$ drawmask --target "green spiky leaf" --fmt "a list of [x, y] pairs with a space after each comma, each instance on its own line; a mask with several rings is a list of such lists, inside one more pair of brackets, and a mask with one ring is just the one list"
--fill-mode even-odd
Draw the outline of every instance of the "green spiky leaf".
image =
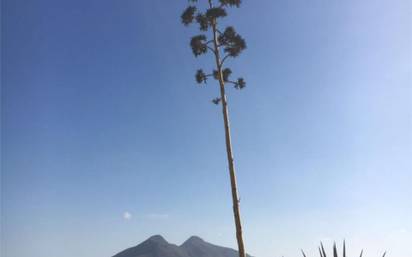
[[303, 257], [307, 257], [306, 256], [305, 252], [301, 249], [301, 254], [302, 252]]
[[343, 242], [343, 257], [346, 257], [346, 250], [345, 239]]
[[333, 253], [334, 257], [338, 257], [337, 248], [336, 243], [334, 243], [333, 248]]
[[323, 245], [322, 242], [320, 243], [321, 245], [322, 252], [324, 257], [326, 257], [326, 253]]
[[325, 257], [323, 255], [320, 247], [318, 247], [319, 252], [320, 256], [321, 257]]

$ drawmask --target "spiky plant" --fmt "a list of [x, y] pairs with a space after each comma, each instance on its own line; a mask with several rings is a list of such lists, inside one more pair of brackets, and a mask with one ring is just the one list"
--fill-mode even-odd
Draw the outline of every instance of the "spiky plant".
[[[318, 252], [319, 250], [320, 257], [327, 257], [327, 255], [322, 242], [321, 242], [319, 247], [318, 248]], [[338, 250], [335, 242], [333, 245], [333, 257], [339, 257], [338, 252]], [[347, 257], [346, 252], [346, 245], [344, 240], [343, 242], [343, 246], [342, 257]], [[303, 257], [307, 257], [307, 256], [303, 250], [301, 250]], [[360, 253], [359, 257], [362, 257], [363, 255], [363, 248]], [[385, 251], [382, 256], [383, 257], [387, 256], [386, 255], [386, 251]]]

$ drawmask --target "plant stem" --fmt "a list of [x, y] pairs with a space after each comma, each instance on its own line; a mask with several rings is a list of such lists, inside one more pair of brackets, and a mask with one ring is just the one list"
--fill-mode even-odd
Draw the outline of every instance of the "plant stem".
[[[227, 155], [230, 177], [231, 187], [233, 206], [234, 217], [236, 229], [236, 235], [238, 246], [239, 257], [246, 257], [245, 249], [243, 240], [242, 231], [239, 202], [235, 170], [232, 149], [230, 131], [229, 117], [228, 112], [227, 100], [224, 87], [225, 85], [223, 78], [221, 61], [218, 42], [217, 35], [217, 25], [216, 20], [213, 20], [212, 24], [214, 52], [219, 81], [223, 116], [224, 120], [225, 138]], [[209, 0], [209, 5], [211, 9], [213, 6], [211, 0]]]

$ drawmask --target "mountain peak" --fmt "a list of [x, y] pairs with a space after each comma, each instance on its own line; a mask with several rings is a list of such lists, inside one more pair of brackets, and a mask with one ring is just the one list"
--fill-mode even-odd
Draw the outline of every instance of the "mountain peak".
[[201, 238], [197, 236], [191, 236], [190, 238], [185, 241], [188, 242], [203, 242], [205, 241]]
[[152, 236], [146, 240], [146, 241], [158, 243], [167, 243], [165, 244], [169, 243], [160, 235], [154, 235]]

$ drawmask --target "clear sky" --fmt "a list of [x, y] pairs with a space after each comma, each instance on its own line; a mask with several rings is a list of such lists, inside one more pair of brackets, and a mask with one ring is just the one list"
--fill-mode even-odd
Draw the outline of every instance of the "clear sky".
[[[217, 85], [212, 83], [203, 88], [196, 85], [194, 75], [196, 69], [211, 67], [212, 56], [193, 58], [188, 42], [196, 29], [181, 26], [179, 17], [186, 4], [186, 0], [3, 0], [1, 14], [1, 73], [1, 257], [108, 257], [155, 234], [162, 234], [168, 241], [179, 244], [193, 234], [213, 243], [236, 247], [226, 158], [221, 109], [209, 101], [218, 95]], [[313, 254], [320, 239], [330, 247], [333, 240], [347, 240], [350, 254], [366, 249], [368, 256], [375, 256], [387, 249], [392, 257], [412, 257], [412, 160], [412, 8], [410, 0], [328, 0], [277, 0], [245, 1], [241, 8], [232, 10], [226, 24], [234, 24], [247, 41], [248, 49], [231, 66], [235, 76], [244, 76], [248, 87], [242, 91], [229, 90], [228, 95], [247, 252], [259, 257], [299, 256], [300, 247]]]

